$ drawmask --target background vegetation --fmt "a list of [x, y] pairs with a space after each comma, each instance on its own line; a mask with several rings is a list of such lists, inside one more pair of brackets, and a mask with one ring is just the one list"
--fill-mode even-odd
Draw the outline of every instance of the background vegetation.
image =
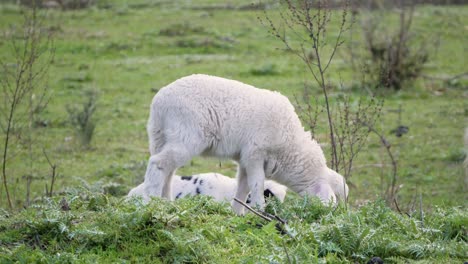
[[[365, 18], [380, 18], [376, 34], [398, 31], [399, 11], [393, 8], [382, 10], [354, 10], [355, 24], [343, 37], [345, 42], [338, 51], [326, 75], [330, 100], [335, 104], [346, 96], [355, 108], [359, 98], [371, 93], [384, 100], [379, 120], [373, 127], [390, 145], [398, 165], [397, 200], [401, 214], [376, 201], [383, 198], [392, 178], [392, 164], [379, 137], [372, 132], [355, 161], [349, 181], [351, 187], [348, 210], [330, 210], [289, 193], [284, 205], [272, 205], [269, 211], [289, 220], [289, 235], [280, 235], [274, 226], [252, 216], [235, 217], [227, 207], [202, 198], [171, 203], [157, 200], [149, 205], [124, 201], [121, 197], [142, 181], [148, 155], [145, 125], [151, 100], [158, 89], [178, 78], [194, 73], [204, 73], [239, 80], [262, 88], [280, 91], [298, 104], [310, 103], [323, 105], [321, 90], [311, 79], [303, 63], [279, 42], [258, 19], [264, 17], [266, 10], [273, 21], [282, 21], [279, 12], [283, 7], [275, 2], [253, 5], [248, 1], [94, 1], [85, 9], [40, 9], [39, 14], [43, 20], [39, 30], [53, 35], [53, 59], [47, 74], [47, 106], [37, 114], [25, 134], [15, 129], [6, 175], [14, 210], [9, 212], [4, 185], [0, 190], [0, 204], [3, 208], [0, 217], [1, 262], [16, 261], [72, 262], [160, 260], [164, 262], [254, 262], [353, 261], [364, 262], [375, 256], [396, 262], [408, 259], [420, 259], [437, 262], [450, 259], [466, 260], [467, 180], [462, 163], [466, 156], [463, 137], [468, 115], [466, 49], [468, 25], [468, 8], [464, 6], [444, 6], [418, 5], [413, 12], [411, 48], [425, 46], [427, 61], [421, 64], [420, 76], [407, 82], [397, 89], [379, 89], [368, 84], [366, 75], [373, 64], [367, 54]], [[11, 36], [22, 26], [25, 10], [10, 1], [0, 3], [0, 57], [5, 66], [15, 67], [15, 59], [11, 49]], [[236, 166], [230, 162], [197, 158], [177, 172], [182, 175], [214, 171], [234, 176]], [[319, 114], [314, 133], [329, 157], [330, 147], [325, 115]], [[332, 20], [326, 36], [331, 41], [339, 25]], [[408, 132], [400, 135], [401, 127], [408, 127]]]

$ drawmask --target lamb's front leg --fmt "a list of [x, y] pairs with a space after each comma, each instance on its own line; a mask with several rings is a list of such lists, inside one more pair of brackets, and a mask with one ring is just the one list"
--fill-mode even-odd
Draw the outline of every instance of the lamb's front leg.
[[246, 166], [246, 170], [248, 183], [251, 193], [251, 202], [252, 206], [256, 207], [261, 210], [263, 210], [265, 205], [264, 192], [264, 188], [265, 174], [264, 170], [263, 161], [258, 161], [256, 162], [251, 162]]
[[173, 176], [175, 171], [171, 171], [167, 177], [166, 177], [163, 189], [162, 190], [162, 197], [164, 197], [168, 199], [172, 200], [172, 182]]
[[[249, 189], [246, 172], [245, 168], [238, 166], [238, 171], [236, 176], [237, 180], [237, 188], [235, 196], [238, 200], [245, 202], [248, 194], [249, 193]], [[234, 212], [238, 215], [244, 215], [245, 213], [245, 209], [243, 205], [234, 200], [231, 203], [232, 208]]]

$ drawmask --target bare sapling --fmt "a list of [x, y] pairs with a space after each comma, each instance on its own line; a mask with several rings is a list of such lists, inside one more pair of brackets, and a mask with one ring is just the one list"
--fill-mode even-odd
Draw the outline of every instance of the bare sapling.
[[[319, 87], [323, 96], [324, 106], [331, 146], [331, 152], [330, 167], [336, 171], [342, 173], [347, 180], [351, 174], [353, 161], [365, 143], [369, 132], [364, 123], [373, 123], [379, 118], [382, 102], [373, 98], [368, 99], [364, 98], [360, 99], [357, 104], [350, 104], [351, 99], [346, 96], [345, 100], [333, 102], [330, 96], [331, 83], [328, 73], [338, 51], [344, 43], [344, 34], [351, 29], [353, 22], [349, 14], [349, 1], [332, 1], [328, 0], [316, 1], [299, 1], [283, 0], [284, 7], [279, 13], [279, 21], [275, 21], [272, 15], [265, 12], [263, 17], [258, 19], [268, 27], [271, 34], [283, 43], [287, 51], [298, 57], [305, 65], [312, 79]], [[320, 109], [309, 100], [302, 105], [296, 97], [296, 108], [305, 125], [314, 133], [318, 116], [321, 114]], [[333, 27], [333, 34], [328, 34]]]
[[[3, 100], [0, 105], [0, 112], [2, 116], [0, 123], [3, 144], [2, 157], [2, 181], [8, 206], [11, 210], [13, 206], [9, 190], [9, 179], [8, 168], [10, 158], [16, 155], [10, 147], [14, 144], [26, 144], [30, 159], [29, 164], [30, 170], [33, 170], [33, 145], [35, 141], [33, 130], [36, 117], [47, 105], [49, 97], [49, 88], [46, 83], [48, 71], [54, 57], [54, 49], [51, 32], [45, 29], [42, 23], [43, 19], [34, 6], [33, 8], [24, 10], [24, 23], [19, 26], [13, 26], [7, 31], [3, 32], [5, 43], [11, 52], [4, 57], [0, 57], [1, 77], [0, 85]], [[27, 189], [29, 190], [32, 179], [31, 175], [27, 175]], [[29, 200], [29, 191], [25, 200]]]
[[305, 0], [301, 1], [283, 0], [287, 11], [281, 11], [280, 14], [282, 26], [278, 26], [266, 12], [264, 17], [268, 24], [271, 34], [281, 41], [282, 41], [288, 51], [293, 53], [303, 61], [315, 81], [321, 89], [325, 102], [325, 106], [328, 122], [331, 145], [331, 168], [337, 170], [337, 150], [335, 134], [335, 130], [333, 126], [333, 116], [328, 93], [329, 80], [325, 76], [338, 49], [344, 42], [343, 37], [343, 33], [349, 29], [350, 23], [347, 23], [349, 1], [343, 1], [340, 20], [340, 24], [337, 35], [331, 43], [327, 38], [328, 29], [332, 16], [333, 12], [330, 7], [333, 1], [325, 0], [314, 2]]
[[337, 143], [337, 156], [336, 165], [338, 169], [347, 180], [351, 177], [353, 167], [353, 163], [358, 154], [365, 145], [367, 138], [372, 131], [369, 127], [373, 127], [376, 121], [379, 119], [383, 105], [383, 100], [380, 100], [373, 97], [367, 98], [361, 97], [353, 102], [350, 97], [345, 97], [336, 104], [337, 111], [334, 118], [335, 122], [334, 125], [336, 130], [335, 134]]

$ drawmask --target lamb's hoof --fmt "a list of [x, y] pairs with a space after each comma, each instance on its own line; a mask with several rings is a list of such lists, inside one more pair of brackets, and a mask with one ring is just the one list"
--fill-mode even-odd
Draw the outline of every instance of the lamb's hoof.
[[231, 206], [233, 210], [238, 216], [242, 216], [245, 215], [245, 209], [243, 205], [234, 200], [233, 200], [231, 204]]

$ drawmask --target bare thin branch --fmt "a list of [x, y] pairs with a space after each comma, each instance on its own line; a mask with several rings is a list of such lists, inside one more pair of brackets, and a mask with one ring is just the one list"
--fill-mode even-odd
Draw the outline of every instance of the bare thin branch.
[[242, 205], [250, 211], [261, 218], [270, 222], [272, 221], [272, 219], [266, 216], [259, 212], [258, 212], [254, 209], [248, 205], [244, 202], [240, 200], [235, 197], [234, 200]]

